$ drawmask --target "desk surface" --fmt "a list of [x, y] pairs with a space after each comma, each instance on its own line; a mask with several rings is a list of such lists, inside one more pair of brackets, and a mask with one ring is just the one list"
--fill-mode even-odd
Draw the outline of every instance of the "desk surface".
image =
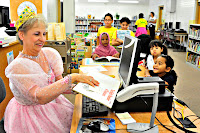
[[[82, 96], [81, 94], [77, 94], [75, 100], [74, 110], [73, 115], [72, 124], [70, 133], [75, 133], [82, 113]], [[184, 132], [178, 129], [174, 126], [173, 125], [168, 118], [166, 111], [157, 111], [156, 116], [164, 125], [167, 125], [167, 127], [177, 132], [181, 133]], [[138, 122], [143, 123], [150, 123], [151, 116], [151, 112], [129, 112], [134, 119]], [[115, 119], [116, 129], [125, 129], [123, 130], [116, 130], [116, 133], [127, 133], [126, 129], [127, 127], [126, 125], [122, 125], [120, 121], [115, 115], [113, 112], [109, 112], [108, 116], [107, 116], [101, 118], [111, 118]], [[115, 75], [115, 78], [119, 78], [118, 75], [118, 68], [120, 67], [114, 66], [105, 66], [105, 67], [108, 71], [102, 73], [109, 75]], [[161, 133], [165, 133], [170, 131], [167, 130], [159, 124], [157, 120], [155, 120], [155, 124], [158, 125], [159, 131]], [[191, 131], [193, 131], [200, 132], [200, 120], [196, 120], [194, 124], [199, 127], [197, 128], [191, 129]], [[189, 108], [185, 108], [184, 113], [185, 116], [191, 115], [195, 115]], [[138, 76], [143, 76], [144, 72], [144, 68], [143, 67], [139, 67], [143, 70], [137, 73]], [[192, 121], [196, 119], [198, 117], [190, 117], [188, 118]], [[178, 123], [176, 120], [175, 121]], [[81, 71], [80, 73], [82, 73]], [[177, 104], [176, 106], [178, 106]], [[171, 113], [172, 115], [172, 112]]]

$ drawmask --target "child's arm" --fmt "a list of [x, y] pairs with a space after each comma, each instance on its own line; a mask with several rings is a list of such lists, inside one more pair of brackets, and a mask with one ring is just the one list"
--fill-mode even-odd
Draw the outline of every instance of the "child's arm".
[[116, 41], [122, 44], [123, 42], [123, 40], [122, 40], [118, 38], [117, 37]]
[[[168, 82], [165, 81], [165, 84], [169, 85]], [[168, 88], [168, 86], [165, 86], [165, 88]]]
[[119, 38], [115, 39], [112, 39], [112, 45], [114, 46], [118, 46], [122, 44], [124, 42], [120, 39]]
[[145, 69], [145, 77], [151, 77], [151, 76], [148, 69]]

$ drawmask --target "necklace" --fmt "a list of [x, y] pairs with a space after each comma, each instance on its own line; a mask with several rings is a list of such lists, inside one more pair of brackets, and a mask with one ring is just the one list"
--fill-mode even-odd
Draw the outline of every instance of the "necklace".
[[25, 54], [24, 55], [21, 51], [20, 54], [23, 56], [21, 57], [25, 57], [31, 59], [37, 59], [39, 57], [39, 53], [37, 56], [33, 56]]

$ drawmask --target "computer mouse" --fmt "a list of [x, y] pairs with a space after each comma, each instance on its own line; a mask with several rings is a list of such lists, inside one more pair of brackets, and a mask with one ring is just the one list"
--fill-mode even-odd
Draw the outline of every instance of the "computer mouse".
[[109, 130], [109, 126], [100, 121], [92, 121], [92, 123], [91, 121], [87, 127], [89, 129], [93, 131], [99, 132], [104, 131], [108, 131]]

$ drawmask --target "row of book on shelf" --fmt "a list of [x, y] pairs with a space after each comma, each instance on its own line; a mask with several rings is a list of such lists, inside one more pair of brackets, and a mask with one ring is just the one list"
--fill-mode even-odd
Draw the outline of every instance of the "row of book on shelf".
[[76, 26], [76, 30], [87, 30], [87, 26]]
[[198, 41], [193, 40], [189, 40], [188, 47], [189, 49], [195, 52], [200, 53], [200, 42]]
[[191, 38], [199, 39], [200, 37], [200, 29], [192, 27], [193, 28], [189, 28], [189, 34]]
[[198, 67], [199, 69], [200, 67], [200, 55], [190, 52], [187, 52], [186, 61], [189, 62], [194, 65]]
[[85, 58], [85, 51], [87, 50], [83, 49], [86, 47], [84, 47], [80, 49], [76, 49], [75, 52], [72, 52], [71, 55], [72, 60], [71, 65], [71, 69], [79, 69], [79, 67], [81, 64], [82, 59]]

